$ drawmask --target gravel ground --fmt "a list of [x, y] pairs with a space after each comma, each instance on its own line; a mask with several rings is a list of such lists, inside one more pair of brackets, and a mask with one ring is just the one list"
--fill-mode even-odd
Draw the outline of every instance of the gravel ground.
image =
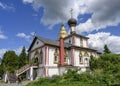
[[0, 83], [0, 86], [25, 86], [30, 82], [28, 81], [22, 81], [24, 82], [17, 84], [19, 83]]

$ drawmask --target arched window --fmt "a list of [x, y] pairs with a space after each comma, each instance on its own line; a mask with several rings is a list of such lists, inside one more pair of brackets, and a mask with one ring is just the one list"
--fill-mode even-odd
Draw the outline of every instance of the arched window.
[[38, 59], [39, 55], [38, 57], [39, 53], [38, 50], [36, 50], [33, 58], [32, 59], [31, 63], [34, 64], [38, 64]]
[[79, 57], [79, 63], [82, 64], [83, 64], [83, 59], [82, 52], [80, 50]]
[[39, 53], [37, 49], [35, 52], [34, 59], [35, 57], [35, 64], [38, 60], [38, 57]]
[[59, 57], [58, 49], [56, 47], [54, 54], [54, 64], [57, 64], [58, 62], [58, 55]]
[[41, 48], [40, 53], [39, 61], [41, 65], [43, 62], [43, 52]]
[[65, 53], [64, 58], [64, 63], [67, 64], [68, 64], [68, 53], [66, 49], [65, 51], [64, 55]]

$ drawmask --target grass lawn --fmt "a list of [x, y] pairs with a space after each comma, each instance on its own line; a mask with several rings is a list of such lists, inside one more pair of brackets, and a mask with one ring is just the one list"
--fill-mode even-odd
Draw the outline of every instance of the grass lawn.
[[35, 81], [28, 84], [27, 86], [108, 86], [104, 84], [90, 84], [85, 82], [75, 81], [71, 81], [61, 80], [57, 81], [45, 79], [43, 80], [44, 79], [36, 81]]

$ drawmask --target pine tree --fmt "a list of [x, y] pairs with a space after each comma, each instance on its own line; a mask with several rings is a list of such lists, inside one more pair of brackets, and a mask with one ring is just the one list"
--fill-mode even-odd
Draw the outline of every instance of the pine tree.
[[26, 49], [27, 48], [23, 47], [21, 52], [19, 56], [19, 68], [27, 64], [28, 62], [28, 57], [26, 53]]
[[0, 56], [0, 66], [2, 61], [1, 57]]
[[1, 66], [4, 72], [6, 71], [13, 72], [17, 69], [18, 69], [18, 64], [19, 66], [18, 61], [18, 57], [14, 51], [7, 51], [3, 56], [3, 57], [2, 61]]
[[104, 54], [107, 54], [111, 53], [111, 52], [106, 44], [104, 46]]

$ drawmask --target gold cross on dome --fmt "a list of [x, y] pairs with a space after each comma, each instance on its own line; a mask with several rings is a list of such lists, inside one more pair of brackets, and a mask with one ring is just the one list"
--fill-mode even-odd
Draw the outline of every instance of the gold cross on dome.
[[72, 7], [70, 11], [71, 15], [71, 19], [73, 16], [73, 11]]

